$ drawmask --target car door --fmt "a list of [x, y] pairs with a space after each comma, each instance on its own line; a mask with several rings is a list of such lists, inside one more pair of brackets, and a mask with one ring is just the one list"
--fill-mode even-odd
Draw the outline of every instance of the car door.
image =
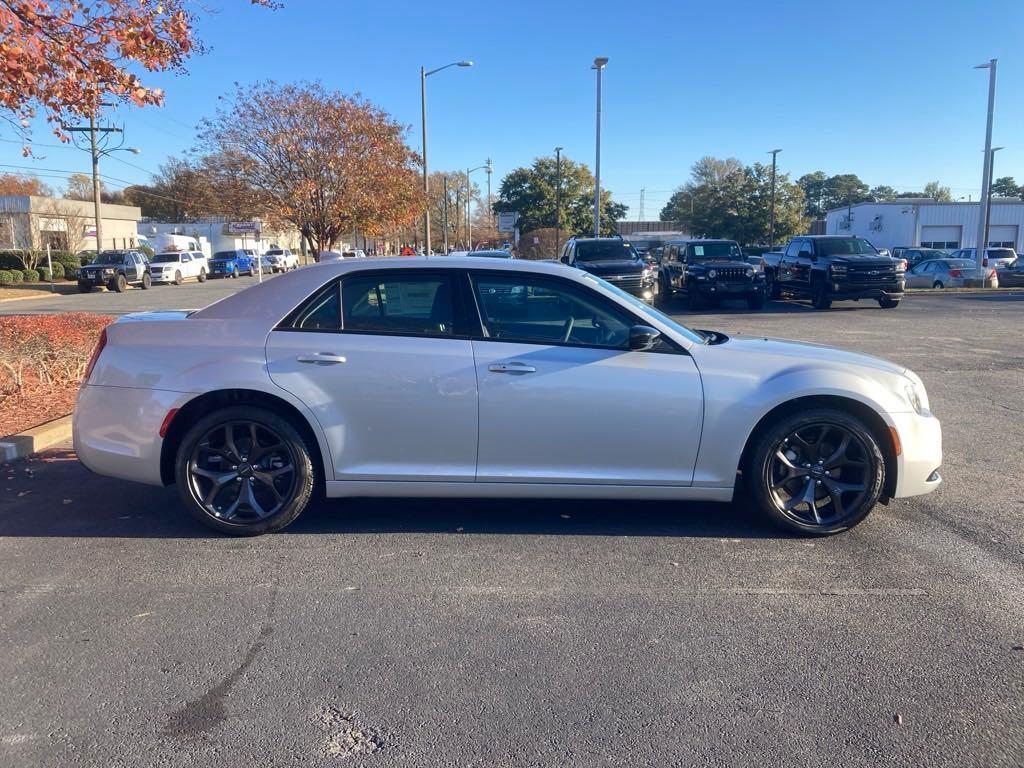
[[924, 261], [926, 262], [920, 262], [910, 269], [906, 274], [906, 287], [910, 288], [931, 287], [930, 272], [934, 262]]
[[689, 354], [662, 339], [650, 352], [629, 350], [629, 332], [638, 321], [630, 311], [586, 285], [561, 278], [525, 273], [478, 270], [471, 273], [472, 296], [481, 316], [482, 328], [473, 345], [479, 391], [478, 482], [511, 482], [685, 486], [691, 484], [702, 424], [703, 398], [700, 376]]
[[477, 445], [477, 388], [471, 341], [463, 326], [463, 313], [452, 286], [456, 270], [391, 269], [350, 273], [317, 291], [269, 335], [266, 350], [270, 378], [305, 403], [317, 418], [330, 449], [334, 481], [472, 481], [475, 477]]
[[802, 241], [793, 239], [789, 242], [780, 259], [777, 270], [776, 281], [780, 286], [791, 287], [794, 282], [794, 276], [793, 272]]

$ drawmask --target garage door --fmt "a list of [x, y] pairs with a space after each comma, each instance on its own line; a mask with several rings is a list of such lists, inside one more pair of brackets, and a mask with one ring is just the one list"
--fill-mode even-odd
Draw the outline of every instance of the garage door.
[[1016, 248], [1017, 243], [1018, 229], [1017, 225], [990, 225], [989, 230], [989, 247], [999, 247]]
[[944, 249], [956, 249], [961, 247], [961, 226], [922, 226], [921, 230], [920, 247]]

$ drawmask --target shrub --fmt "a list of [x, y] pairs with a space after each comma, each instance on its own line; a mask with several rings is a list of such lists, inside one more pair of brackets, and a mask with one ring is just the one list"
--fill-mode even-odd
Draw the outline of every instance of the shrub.
[[40, 272], [35, 269], [26, 269], [21, 271], [22, 273], [24, 282], [38, 282], [40, 279]]
[[11, 270], [10, 274], [12, 278], [12, 283], [16, 283], [15, 284], [23, 282], [24, 276], [23, 272], [19, 270]]
[[0, 270], [0, 285], [10, 285], [13, 281], [13, 276], [10, 270], [2, 269], [4, 270]]
[[38, 275], [38, 280], [45, 282], [50, 282], [52, 277], [51, 272], [48, 268], [44, 267], [40, 267], [37, 271]]
[[101, 330], [112, 321], [114, 317], [92, 315], [85, 313], [67, 313], [58, 315], [23, 316], [0, 316], [0, 395], [22, 393], [27, 382], [34, 382], [45, 390], [54, 386], [69, 386], [79, 382]]
[[64, 277], [65, 271], [64, 266], [61, 262], [57, 261], [52, 261], [52, 271], [54, 279], [60, 279]]

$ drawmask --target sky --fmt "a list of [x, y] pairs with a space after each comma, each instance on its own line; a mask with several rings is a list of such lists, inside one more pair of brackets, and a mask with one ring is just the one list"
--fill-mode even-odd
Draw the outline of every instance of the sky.
[[[470, 58], [473, 68], [451, 68], [428, 78], [428, 145], [430, 170], [462, 170], [494, 160], [494, 194], [504, 174], [562, 146], [564, 155], [593, 167], [595, 151], [595, 56], [609, 57], [603, 83], [602, 184], [630, 208], [627, 218], [638, 219], [641, 188], [646, 190], [644, 219], [655, 219], [672, 191], [688, 179], [691, 165], [702, 156], [735, 157], [746, 163], [770, 162], [769, 149], [780, 148], [779, 169], [795, 179], [806, 172], [855, 173], [870, 185], [887, 184], [901, 191], [919, 191], [932, 179], [950, 187], [955, 197], [979, 198], [989, 72], [972, 67], [999, 58], [993, 144], [1007, 147], [996, 155], [996, 176], [1011, 175], [1024, 182], [1024, 3], [1019, 1], [871, 0], [840, 4], [805, 0], [629, 3], [521, 0], [506, 3], [325, 0], [286, 0], [279, 11], [253, 7], [245, 0], [205, 0], [199, 7], [198, 33], [211, 50], [189, 62], [188, 73], [147, 75], [148, 84], [166, 89], [165, 107], [111, 111], [110, 120], [126, 129], [126, 144], [143, 150], [138, 156], [122, 153], [103, 160], [102, 172], [125, 183], [144, 183], [166, 158], [191, 148], [196, 122], [218, 109], [218, 97], [238, 82], [319, 80], [330, 89], [364, 95], [409, 128], [406, 140], [420, 150], [419, 70]], [[36, 172], [59, 191], [67, 171], [88, 171], [88, 154], [57, 144], [42, 120], [35, 128], [35, 159], [24, 159], [16, 135], [0, 130], [0, 172]], [[483, 186], [487, 179], [481, 170], [473, 178]]]

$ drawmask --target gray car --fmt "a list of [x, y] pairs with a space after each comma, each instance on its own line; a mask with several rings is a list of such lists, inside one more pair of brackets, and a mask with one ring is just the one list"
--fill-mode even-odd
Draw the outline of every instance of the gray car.
[[998, 280], [994, 268], [979, 268], [975, 262], [969, 259], [951, 258], [925, 260], [918, 263], [906, 273], [906, 287], [912, 288], [998, 287]]

